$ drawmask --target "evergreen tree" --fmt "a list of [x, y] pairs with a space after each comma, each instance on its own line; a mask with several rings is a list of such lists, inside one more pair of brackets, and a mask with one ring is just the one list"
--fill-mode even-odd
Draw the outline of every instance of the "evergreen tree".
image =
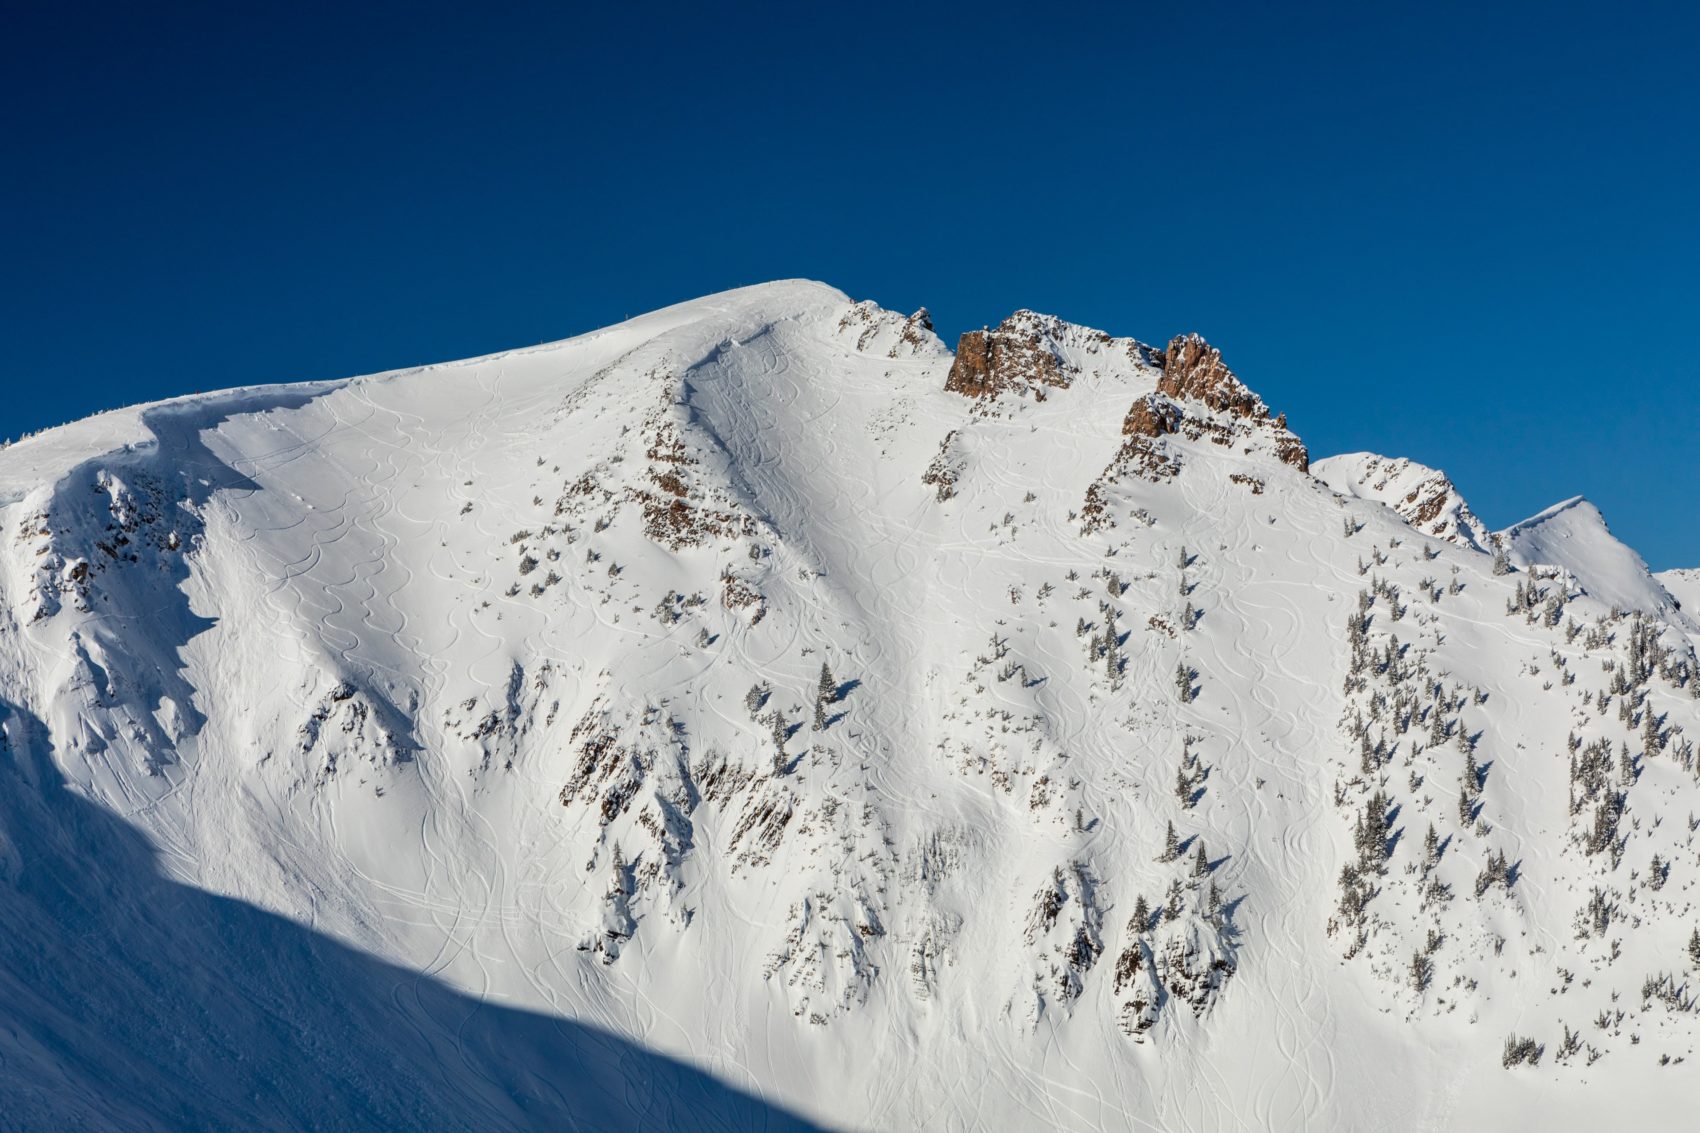
[[1210, 865], [1204, 842], [1201, 837], [1197, 844], [1192, 873], [1195, 878], [1207, 875], [1210, 871]]
[[1432, 974], [1432, 963], [1428, 956], [1421, 950], [1414, 950], [1410, 967], [1410, 976], [1413, 989], [1420, 994], [1428, 987]]
[[785, 746], [789, 729], [783, 713], [776, 709], [768, 717], [771, 738], [774, 746], [773, 763], [775, 776], [785, 775], [789, 765], [789, 759], [785, 750]]
[[1688, 955], [1692, 965], [1700, 968], [1700, 927], [1692, 931], [1688, 947]]
[[1109, 609], [1107, 613], [1102, 647], [1106, 669], [1106, 677], [1112, 689], [1119, 688], [1123, 664], [1119, 651], [1118, 633], [1115, 622], [1116, 614], [1115, 609]]
[[1650, 705], [1643, 710], [1644, 725], [1642, 737], [1644, 756], [1650, 758], [1659, 754], [1664, 749], [1664, 738], [1659, 729], [1657, 716]]
[[1132, 917], [1130, 921], [1129, 930], [1136, 935], [1142, 935], [1150, 929], [1151, 915], [1148, 903], [1144, 895], [1140, 894], [1137, 898]]
[[1171, 884], [1165, 908], [1165, 917], [1171, 923], [1180, 919], [1182, 908], [1182, 890], [1178, 880], [1173, 880]]
[[1179, 856], [1179, 841], [1171, 819], [1167, 824], [1163, 854], [1160, 860], [1164, 862], [1172, 862]]
[[824, 730], [827, 725], [827, 706], [835, 701], [837, 693], [837, 684], [827, 663], [823, 661], [818, 684], [813, 725], [813, 729], [818, 732]]

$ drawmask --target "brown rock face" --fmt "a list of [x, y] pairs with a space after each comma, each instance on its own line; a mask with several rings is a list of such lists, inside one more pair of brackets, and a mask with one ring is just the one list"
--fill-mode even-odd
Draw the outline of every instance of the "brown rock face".
[[945, 386], [947, 390], [971, 397], [986, 396], [993, 391], [992, 356], [987, 330], [965, 332], [961, 336]]
[[1212, 409], [1231, 412], [1240, 417], [1267, 416], [1267, 410], [1256, 396], [1239, 381], [1223, 362], [1220, 352], [1195, 333], [1173, 338], [1164, 354], [1163, 374], [1158, 384], [1158, 391], [1174, 398], [1189, 398], [1202, 401]]
[[[1255, 426], [1273, 427], [1279, 434], [1274, 443], [1275, 457], [1305, 473], [1309, 468], [1308, 450], [1300, 439], [1288, 431], [1284, 414], [1271, 421], [1268, 409], [1259, 397], [1244, 385], [1223, 362], [1220, 352], [1195, 333], [1174, 338], [1162, 355], [1163, 371], [1157, 387], [1158, 392], [1171, 398], [1196, 400], [1215, 410], [1249, 420]], [[1141, 408], [1137, 402], [1124, 425], [1124, 433], [1129, 432]], [[1148, 424], [1147, 418], [1141, 417], [1138, 424]]]
[[1281, 461], [1294, 467], [1303, 472], [1309, 472], [1308, 449], [1297, 436], [1290, 434], [1277, 442], [1276, 455]]
[[993, 329], [967, 332], [962, 335], [945, 386], [947, 390], [975, 398], [992, 398], [1008, 390], [1032, 390], [1042, 400], [1045, 387], [1068, 388], [1074, 375], [1042, 332], [1040, 317], [1027, 312], [1018, 312]]
[[1173, 404], [1150, 395], [1135, 400], [1123, 421], [1122, 434], [1128, 436], [1141, 436], [1153, 438], [1175, 433], [1179, 424], [1179, 411]]

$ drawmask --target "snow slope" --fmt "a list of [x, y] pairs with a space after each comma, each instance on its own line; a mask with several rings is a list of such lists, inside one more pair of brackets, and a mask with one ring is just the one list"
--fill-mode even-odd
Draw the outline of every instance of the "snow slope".
[[1666, 591], [1681, 604], [1682, 609], [1692, 617], [1700, 614], [1700, 569], [1680, 568], [1655, 574], [1655, 578]]
[[1626, 609], [1673, 617], [1687, 628], [1700, 630], [1700, 626], [1677, 612], [1670, 594], [1653, 575], [1639, 554], [1612, 536], [1600, 511], [1584, 498], [1574, 496], [1500, 533], [1509, 555], [1517, 564], [1558, 566], [1567, 572], [1586, 592], [1604, 602]]
[[[1451, 533], [1418, 529], [1334, 461], [1310, 467], [1301, 441], [1195, 336], [1154, 347], [1024, 311], [946, 350], [927, 323], [794, 280], [711, 296], [559, 344], [343, 382], [234, 391], [112, 413], [0, 450], [0, 918], [0, 1087], [16, 1125], [530, 1128], [1164, 1129], [1429, 1128], [1665, 1120], [1695, 1099], [1689, 934], [1694, 930], [1696, 659], [1674, 611], [1612, 612], [1612, 595], [1528, 568], [1498, 575], [1459, 499]], [[1538, 1059], [1503, 1065], [1512, 1035], [1533, 1039]]]
[[1311, 472], [1342, 495], [1376, 501], [1390, 507], [1420, 532], [1479, 550], [1488, 550], [1489, 531], [1473, 512], [1445, 473], [1404, 458], [1388, 458], [1369, 453], [1352, 453], [1317, 461]]

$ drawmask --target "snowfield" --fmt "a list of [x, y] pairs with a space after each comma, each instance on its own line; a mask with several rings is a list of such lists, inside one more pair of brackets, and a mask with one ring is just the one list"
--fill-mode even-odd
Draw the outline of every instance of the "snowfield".
[[1582, 499], [1492, 534], [1441, 472], [1365, 453], [1311, 463], [1300, 438], [1196, 336], [1155, 347], [1024, 311], [947, 349], [929, 323], [794, 280], [710, 296], [558, 344], [348, 381], [241, 389], [109, 413], [0, 450], [0, 1127], [30, 1128], [1225, 1130], [1684, 1127], [1699, 1100], [1700, 794], [1700, 574], [1653, 575]]

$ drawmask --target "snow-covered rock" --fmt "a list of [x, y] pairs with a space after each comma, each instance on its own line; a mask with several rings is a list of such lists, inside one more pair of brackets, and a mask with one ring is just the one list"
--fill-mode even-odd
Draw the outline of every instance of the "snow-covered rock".
[[1446, 473], [1403, 458], [1390, 458], [1368, 453], [1350, 453], [1316, 461], [1310, 471], [1336, 491], [1350, 497], [1372, 500], [1391, 507], [1420, 533], [1481, 550], [1489, 550], [1489, 530], [1474, 514]]

